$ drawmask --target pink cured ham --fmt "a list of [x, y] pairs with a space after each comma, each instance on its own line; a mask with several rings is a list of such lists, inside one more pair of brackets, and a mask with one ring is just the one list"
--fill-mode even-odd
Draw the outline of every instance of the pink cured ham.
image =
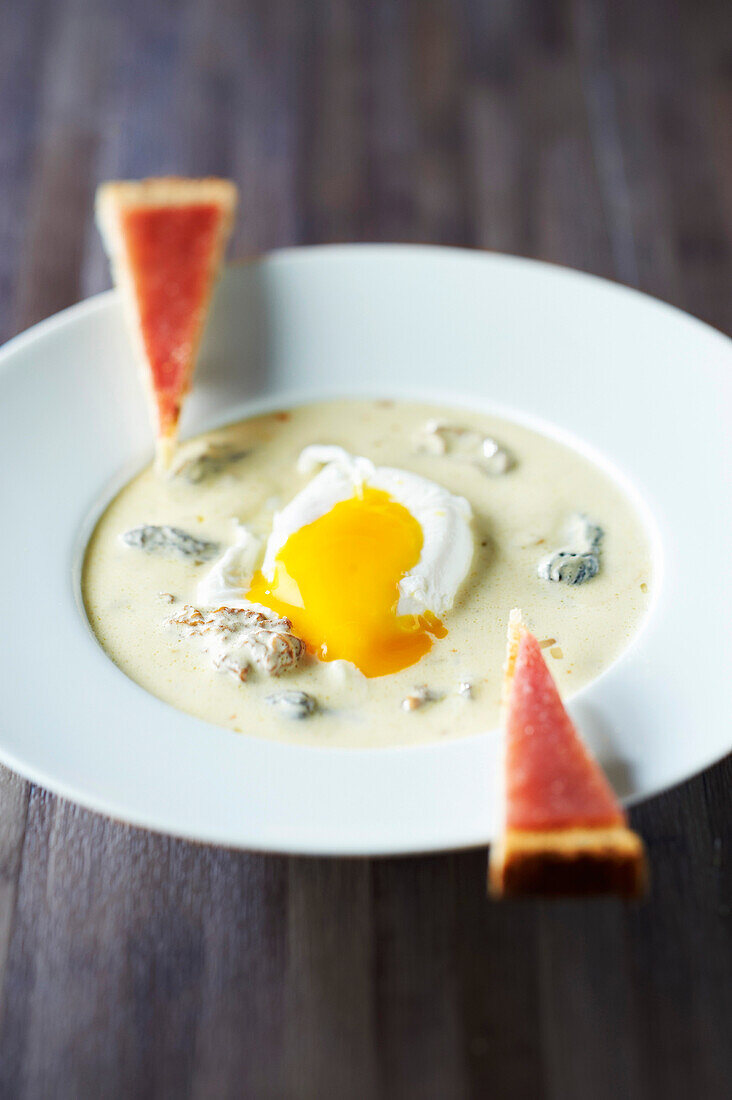
[[625, 824], [625, 816], [605, 776], [580, 739], [559, 695], [535, 637], [526, 631], [520, 641], [506, 717], [506, 787], [507, 825], [514, 829], [542, 830], [579, 826], [605, 826]]

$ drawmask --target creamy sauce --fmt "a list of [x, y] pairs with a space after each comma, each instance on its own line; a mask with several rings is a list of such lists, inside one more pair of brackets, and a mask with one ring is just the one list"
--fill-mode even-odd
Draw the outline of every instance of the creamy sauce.
[[[247, 734], [321, 745], [366, 746], [403, 744], [473, 734], [497, 725], [508, 613], [516, 605], [541, 643], [560, 690], [568, 695], [597, 676], [625, 647], [646, 610], [652, 582], [650, 545], [639, 517], [624, 493], [607, 474], [566, 445], [509, 421], [472, 412], [401, 402], [333, 401], [254, 418], [214, 431], [185, 446], [195, 451], [202, 439], [244, 455], [228, 465], [225, 461], [200, 480], [161, 477], [148, 467], [115, 497], [101, 518], [87, 547], [82, 588], [90, 623], [106, 652], [128, 676], [160, 699], [203, 719]], [[323, 663], [310, 656], [278, 678], [254, 670], [245, 683], [214, 669], [203, 650], [164, 624], [186, 604], [196, 604], [196, 588], [212, 564], [148, 551], [123, 543], [124, 533], [148, 525], [168, 525], [224, 549], [234, 542], [236, 523], [243, 523], [266, 541], [274, 515], [310, 480], [296, 469], [301, 449], [312, 443], [339, 445], [376, 463], [415, 472], [468, 499], [474, 512], [475, 555], [453, 609], [442, 617], [448, 633], [415, 666], [370, 680], [344, 662]], [[537, 563], [561, 543], [569, 516], [583, 512], [604, 529], [600, 573], [584, 584], [568, 585], [539, 578]], [[507, 472], [493, 476], [457, 455], [419, 452], [415, 443], [428, 420], [436, 418], [482, 432], [507, 448], [515, 462]], [[301, 720], [289, 718], [265, 700], [281, 691], [304, 691], [318, 700], [318, 711]], [[426, 687], [427, 698], [417, 706], [402, 705]]]

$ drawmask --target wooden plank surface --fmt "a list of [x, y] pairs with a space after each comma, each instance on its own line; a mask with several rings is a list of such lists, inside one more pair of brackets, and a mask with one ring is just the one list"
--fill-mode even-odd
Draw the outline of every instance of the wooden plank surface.
[[[244, 193], [234, 252], [241, 254], [287, 244], [348, 240], [433, 241], [496, 248], [565, 263], [638, 286], [732, 333], [732, 15], [727, 0], [369, 0], [126, 0], [9, 0], [0, 9], [0, 326], [4, 338], [107, 284], [107, 268], [90, 218], [94, 185], [104, 177], [174, 172], [231, 174]], [[0, 771], [0, 1096], [22, 1099], [44, 1097], [462, 1098], [491, 1096], [560, 1099], [728, 1097], [732, 1078], [732, 760], [635, 809], [632, 819], [647, 839], [654, 878], [650, 902], [635, 908], [613, 902], [494, 905], [484, 899], [484, 852], [378, 862], [310, 860], [236, 853], [159, 837], [93, 815]]]

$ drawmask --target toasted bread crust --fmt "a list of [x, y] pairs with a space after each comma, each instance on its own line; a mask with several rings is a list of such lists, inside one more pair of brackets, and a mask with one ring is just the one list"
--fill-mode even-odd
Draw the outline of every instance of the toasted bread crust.
[[138, 181], [109, 181], [99, 186], [96, 197], [97, 211], [103, 214], [109, 207], [126, 208], [145, 206], [163, 206], [186, 205], [192, 203], [213, 203], [228, 211], [232, 217], [237, 203], [237, 188], [231, 181], [215, 177], [195, 179], [171, 176], [145, 179]]
[[526, 630], [520, 609], [515, 608], [510, 611], [507, 635], [507, 654], [504, 666], [504, 675], [502, 689], [502, 703], [504, 707], [507, 705], [515, 671], [515, 667], [521, 640]]
[[585, 896], [613, 893], [629, 899], [639, 897], [645, 890], [647, 875], [643, 844], [637, 834], [624, 825], [604, 828], [577, 828], [538, 832], [511, 829], [491, 847], [489, 867], [489, 890], [495, 896]]

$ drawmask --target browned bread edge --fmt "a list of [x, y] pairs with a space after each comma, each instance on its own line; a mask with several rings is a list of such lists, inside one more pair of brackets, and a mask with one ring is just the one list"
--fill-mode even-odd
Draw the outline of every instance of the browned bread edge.
[[608, 829], [562, 830], [532, 833], [528, 831], [510, 830], [492, 846], [489, 863], [489, 890], [494, 896], [521, 897], [588, 896], [602, 894], [615, 894], [625, 898], [637, 898], [645, 892], [647, 877], [645, 854], [641, 839], [632, 831], [622, 825]]

